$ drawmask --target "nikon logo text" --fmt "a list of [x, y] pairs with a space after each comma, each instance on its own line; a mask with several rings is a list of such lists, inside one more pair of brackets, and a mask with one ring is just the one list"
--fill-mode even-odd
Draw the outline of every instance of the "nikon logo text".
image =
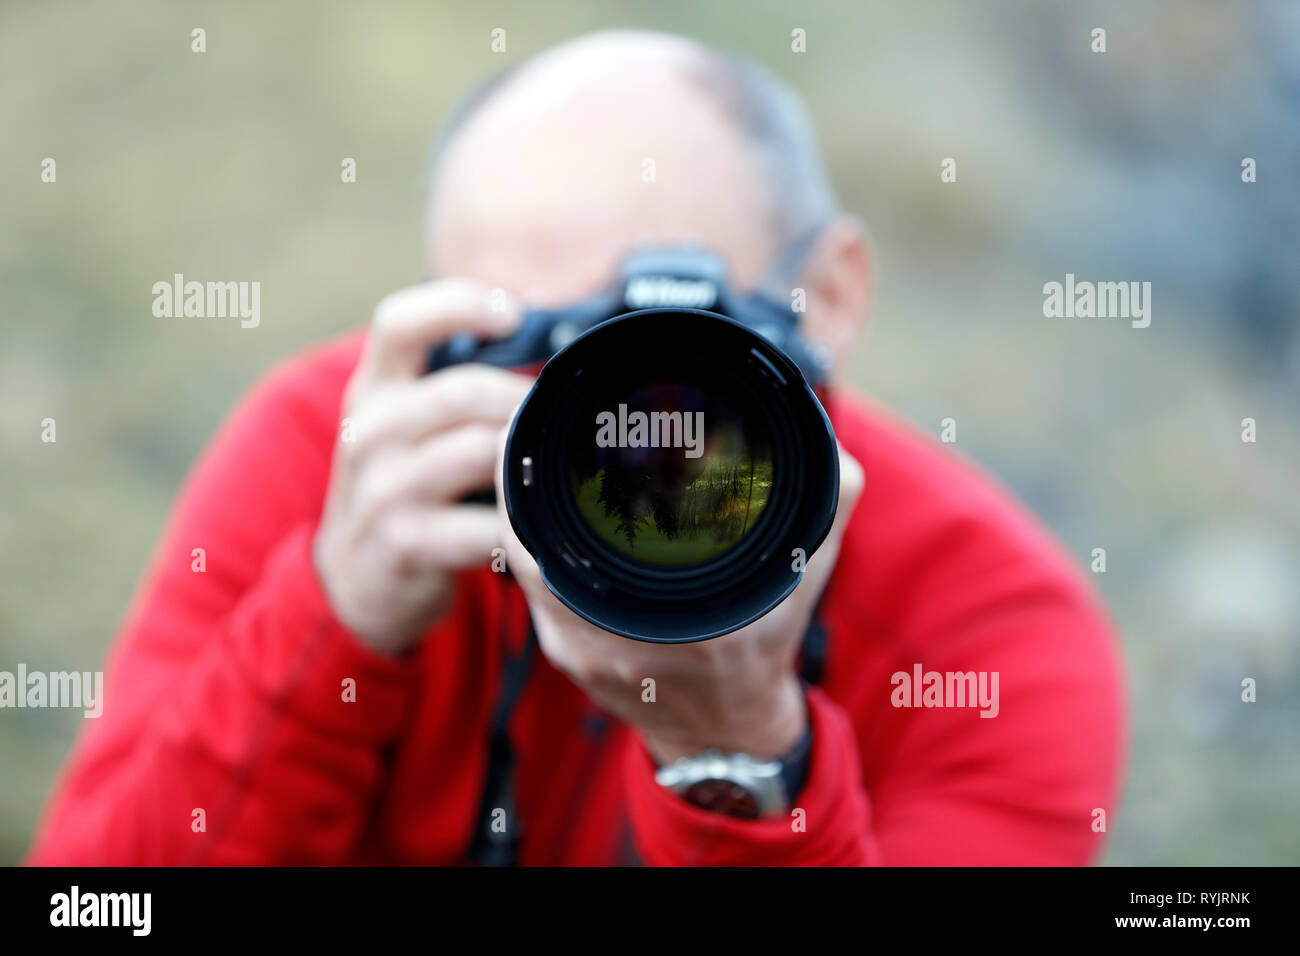
[[632, 309], [667, 307], [708, 309], [717, 299], [717, 288], [713, 283], [705, 280], [686, 280], [660, 276], [656, 277], [635, 277], [628, 282], [625, 292], [625, 302]]
[[617, 413], [605, 410], [596, 415], [596, 445], [600, 448], [642, 448], [677, 447], [684, 448], [686, 458], [699, 458], [703, 453], [704, 412], [658, 412], [628, 411], [627, 404], [619, 404]]

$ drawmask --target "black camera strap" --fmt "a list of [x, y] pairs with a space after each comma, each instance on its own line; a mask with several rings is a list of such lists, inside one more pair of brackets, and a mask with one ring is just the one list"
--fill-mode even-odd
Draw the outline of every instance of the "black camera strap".
[[513, 783], [515, 756], [509, 733], [509, 723], [531, 667], [537, 647], [536, 634], [530, 619], [526, 640], [521, 651], [506, 656], [501, 689], [493, 714], [489, 730], [487, 774], [469, 853], [471, 859], [483, 866], [510, 866], [516, 863], [521, 829], [516, 812]]
[[[509, 734], [509, 723], [525, 683], [537, 650], [536, 632], [530, 619], [523, 648], [515, 654], [507, 654], [500, 693], [494, 709], [489, 731], [488, 762], [485, 784], [468, 853], [470, 859], [478, 865], [496, 867], [516, 865], [522, 832], [514, 797], [515, 754]], [[811, 686], [819, 685], [824, 675], [828, 634], [820, 619], [820, 601], [802, 640], [800, 656], [800, 675], [805, 684]]]

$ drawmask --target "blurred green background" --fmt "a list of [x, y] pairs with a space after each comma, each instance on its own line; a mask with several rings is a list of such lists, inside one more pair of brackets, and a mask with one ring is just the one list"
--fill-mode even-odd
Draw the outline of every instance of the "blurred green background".
[[[959, 452], [984, 464], [1050, 524], [1085, 569], [1094, 546], [1107, 548], [1108, 570], [1096, 577], [1123, 632], [1134, 710], [1131, 762], [1105, 860], [1114, 864], [1298, 864], [1300, 561], [1300, 436], [1300, 7], [1293, 3], [892, 4], [717, 2], [563, 3], [25, 3], [0, 6], [0, 487], [0, 669], [96, 670], [186, 469], [236, 397], [281, 356], [364, 320], [380, 296], [419, 279], [420, 179], [433, 129], [459, 92], [488, 72], [577, 33], [617, 24], [674, 30], [750, 54], [790, 81], [807, 99], [843, 202], [871, 225], [881, 278], [874, 329], [852, 362], [851, 379], [936, 436], [944, 417], [957, 419]], [[80, 724], [79, 711], [0, 710], [0, 863], [22, 858], [43, 800]], [[153, 318], [151, 285], [176, 273], [262, 282], [262, 325]], [[1084, 278], [1153, 282], [1153, 324], [1138, 331], [1122, 320], [1045, 320], [1041, 286], [1069, 272]], [[358, 159], [358, 182], [340, 183], [341, 158]], [[942, 158], [957, 159], [958, 183], [939, 183]], [[1258, 703], [1240, 702], [1244, 676], [1259, 681]], [[42, 418], [57, 419], [58, 443], [40, 442]], [[42, 158], [57, 159], [57, 184], [41, 183]], [[1241, 183], [1240, 161], [1257, 160], [1259, 182]], [[192, 28], [207, 30], [207, 53], [190, 53]], [[1241, 442], [1242, 418], [1257, 419], [1258, 443]], [[507, 29], [507, 53], [489, 52], [494, 27]], [[1090, 52], [1090, 31], [1107, 29], [1107, 53]], [[791, 52], [792, 29], [806, 30], [807, 53]]]

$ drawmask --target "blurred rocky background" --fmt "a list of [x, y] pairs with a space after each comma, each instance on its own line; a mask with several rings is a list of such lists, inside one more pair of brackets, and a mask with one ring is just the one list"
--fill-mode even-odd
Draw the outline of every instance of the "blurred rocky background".
[[[1114, 864], [1299, 863], [1300, 429], [1300, 7], [1292, 2], [935, 3], [623, 2], [550, 3], [3, 3], [0, 18], [0, 669], [97, 670], [184, 472], [237, 396], [281, 356], [363, 321], [382, 294], [419, 279], [420, 178], [433, 128], [460, 91], [484, 74], [576, 33], [619, 24], [675, 30], [748, 53], [784, 76], [807, 97], [843, 202], [869, 223], [880, 260], [878, 307], [871, 335], [852, 362], [851, 380], [937, 437], [943, 417], [957, 420], [957, 451], [981, 463], [1032, 506], [1087, 571], [1094, 548], [1106, 548], [1107, 572], [1095, 575], [1122, 633], [1134, 709], [1128, 780], [1103, 861]], [[80, 725], [79, 711], [0, 710], [0, 863], [21, 859], [43, 800]], [[153, 318], [151, 285], [176, 273], [262, 282], [262, 324]], [[1044, 319], [1042, 286], [1070, 272], [1082, 279], [1152, 282], [1152, 325], [1135, 330], [1123, 319]], [[358, 159], [358, 183], [340, 184], [340, 160]], [[57, 418], [58, 443], [40, 443], [40, 421]], [[57, 158], [57, 186], [39, 180], [45, 156]], [[490, 53], [489, 32], [506, 28], [507, 53]], [[207, 30], [207, 53], [190, 53], [192, 28]], [[957, 160], [957, 183], [940, 183], [940, 161]], [[1241, 419], [1257, 420], [1258, 442], [1241, 442]], [[1258, 183], [1241, 182], [1242, 158], [1256, 160]], [[1257, 680], [1258, 702], [1240, 701], [1244, 677]], [[1107, 53], [1091, 52], [1093, 28], [1106, 29]], [[807, 53], [791, 52], [793, 29], [806, 30]]]

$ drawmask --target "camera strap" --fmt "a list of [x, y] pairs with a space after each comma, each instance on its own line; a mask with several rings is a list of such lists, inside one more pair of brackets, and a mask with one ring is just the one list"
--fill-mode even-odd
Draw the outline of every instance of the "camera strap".
[[[506, 656], [500, 693], [494, 709], [489, 731], [488, 762], [484, 788], [468, 854], [470, 859], [481, 866], [498, 867], [516, 865], [522, 832], [514, 797], [515, 754], [509, 734], [509, 723], [537, 651], [536, 632], [530, 619], [526, 638], [522, 650]], [[800, 660], [800, 676], [807, 686], [819, 685], [824, 675], [828, 633], [820, 618], [820, 599], [801, 643]]]
[[514, 803], [514, 789], [513, 784], [515, 756], [509, 733], [509, 722], [528, 675], [537, 647], [535, 630], [530, 619], [524, 647], [518, 652], [506, 657], [500, 694], [494, 710], [489, 730], [488, 761], [485, 783], [469, 853], [470, 858], [482, 866], [511, 866], [516, 864], [521, 830]]

